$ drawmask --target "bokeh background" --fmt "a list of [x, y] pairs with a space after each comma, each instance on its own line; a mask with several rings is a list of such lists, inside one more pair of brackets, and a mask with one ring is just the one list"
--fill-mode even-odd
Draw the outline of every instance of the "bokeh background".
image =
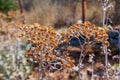
[[[82, 11], [81, 6], [82, 8], [81, 1], [83, 0], [21, 0], [22, 4], [22, 6], [24, 10], [26, 21], [28, 23], [32, 23], [37, 22], [41, 24], [42, 25], [52, 25], [56, 27], [61, 27], [65, 25], [69, 25], [75, 22], [80, 19], [81, 19], [82, 13]], [[86, 0], [87, 2], [86, 19], [96, 24], [101, 25], [103, 16], [102, 5], [99, 1], [100, 0]], [[111, 2], [113, 6], [113, 8], [107, 11], [107, 16], [111, 16], [110, 17], [112, 20], [114, 25], [119, 25], [120, 21], [120, 4], [120, 0], [110, 0], [110, 4]], [[6, 13], [7, 12], [10, 10], [14, 10], [19, 8], [19, 6], [17, 0], [1, 0], [0, 3], [0, 9], [1, 11]]]

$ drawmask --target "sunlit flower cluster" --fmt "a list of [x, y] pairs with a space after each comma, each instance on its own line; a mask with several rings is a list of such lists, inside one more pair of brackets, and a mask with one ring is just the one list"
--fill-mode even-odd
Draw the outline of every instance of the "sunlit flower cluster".
[[25, 38], [27, 41], [28, 42], [32, 44], [32, 46], [26, 53], [26, 57], [31, 58], [36, 60], [32, 61], [36, 63], [40, 64], [38, 63], [43, 63], [44, 67], [45, 69], [45, 67], [51, 71], [58, 70], [63, 70], [63, 68], [67, 68], [65, 67], [70, 68], [72, 66], [74, 66], [74, 61], [70, 56], [69, 58], [69, 54], [66, 52], [60, 52], [54, 49], [58, 46], [59, 46], [60, 42], [60, 40], [61, 40], [59, 35], [58, 34], [53, 28], [53, 27], [48, 26], [50, 27], [41, 26], [40, 24], [36, 23], [32, 24], [34, 25], [24, 25], [20, 27], [20, 29], [22, 32], [20, 35], [20, 37], [25, 37]]
[[[101, 42], [106, 45], [109, 46], [109, 42], [107, 41], [109, 37], [108, 36], [108, 35], [105, 30], [104, 28], [95, 26], [95, 25], [89, 22], [85, 22], [85, 23], [81, 25], [82, 24], [77, 23], [69, 27], [69, 29], [65, 32], [63, 32], [61, 33], [62, 37], [64, 40], [65, 41], [70, 42], [68, 41], [72, 39], [71, 38], [75, 37], [79, 37], [90, 40], [92, 38], [94, 38], [94, 40], [92, 41]], [[84, 36], [86, 37], [83, 37]]]
[[[89, 52], [93, 52], [94, 51], [90, 48], [93, 45], [90, 43], [103, 43], [103, 45], [109, 46], [108, 40], [108, 36], [104, 28], [101, 28], [94, 25], [89, 22], [84, 22], [86, 23], [82, 24], [77, 23], [71, 26], [64, 32], [60, 33], [60, 34], [55, 31], [50, 25], [49, 27], [43, 26], [39, 25], [41, 24], [35, 23], [32, 25], [27, 24], [21, 25], [20, 29], [21, 35], [20, 33], [19, 37], [23, 37], [26, 41], [32, 45], [30, 49], [27, 51], [25, 56], [27, 57], [29, 62], [33, 62], [40, 65], [42, 69], [46, 70], [43, 73], [47, 75], [50, 72], [52, 72], [52, 74], [56, 73], [56, 71], [61, 71], [66, 72], [64, 71], [65, 69], [67, 73], [63, 74], [69, 76], [71, 67], [74, 67], [75, 65], [75, 61], [71, 56], [68, 50], [60, 50], [59, 47], [59, 45], [63, 44], [63, 43], [69, 43], [71, 39], [75, 37], [79, 39], [80, 37], [84, 40], [84, 44], [80, 44], [82, 45], [84, 49], [82, 51], [83, 53], [87, 53], [85, 55]], [[67, 45], [65, 44], [64, 44], [64, 46]], [[90, 44], [91, 46], [89, 46]], [[57, 47], [58, 49], [56, 49]]]
[[[46, 59], [53, 58], [54, 58], [53, 53], [52, 55], [53, 49], [53, 48], [57, 46], [59, 43], [58, 35], [57, 34], [52, 27], [48, 27], [40, 26], [40, 25], [36, 23], [32, 25], [24, 25], [21, 27], [22, 33], [20, 36], [21, 37], [25, 37], [30, 44], [31, 42], [34, 48], [33, 48], [29, 51], [32, 51], [33, 49], [34, 53], [35, 56], [37, 54], [38, 57], [40, 57], [38, 55], [42, 55], [41, 54], [43, 55], [41, 56], [48, 57], [46, 56], [50, 57]], [[28, 52], [31, 53], [33, 52]], [[46, 53], [44, 54], [41, 53]], [[36, 53], [35, 55], [35, 51]]]

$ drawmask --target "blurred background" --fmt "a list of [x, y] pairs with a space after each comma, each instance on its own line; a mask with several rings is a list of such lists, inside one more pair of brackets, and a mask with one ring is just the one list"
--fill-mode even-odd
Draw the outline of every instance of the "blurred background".
[[[56, 27], [61, 27], [65, 25], [67, 25], [67, 26], [71, 24], [72, 24], [78, 20], [80, 20], [82, 16], [82, 5], [81, 1], [83, 0], [24, 0], [22, 1], [23, 3], [24, 9], [27, 15], [26, 14], [26, 18], [27, 22], [38, 22], [43, 25], [52, 25]], [[98, 0], [85, 0], [87, 1], [86, 20], [88, 20], [96, 24], [101, 25], [103, 16], [102, 5]], [[110, 10], [107, 11], [107, 16], [110, 16], [112, 20], [114, 25], [116, 25], [120, 23], [120, 7], [119, 9], [120, 5], [120, 0], [112, 0], [110, 1], [114, 7]]]
[[[57, 27], [68, 26], [81, 19], [82, 13], [82, 8], [81, 1], [83, 0], [19, 0], [22, 2], [22, 6], [24, 11], [25, 17], [27, 23], [32, 23], [37, 22], [41, 24], [42, 25], [51, 25]], [[102, 5], [99, 1], [100, 0], [86, 0], [87, 2], [86, 19], [98, 25], [101, 25], [103, 16]], [[114, 7], [106, 12], [108, 17], [109, 15], [112, 20], [114, 25], [119, 25], [120, 21], [120, 0], [110, 0], [110, 2]], [[19, 8], [18, 1], [16, 0], [1, 0], [0, 3], [0, 11], [4, 12], [8, 12], [10, 10], [14, 10]]]

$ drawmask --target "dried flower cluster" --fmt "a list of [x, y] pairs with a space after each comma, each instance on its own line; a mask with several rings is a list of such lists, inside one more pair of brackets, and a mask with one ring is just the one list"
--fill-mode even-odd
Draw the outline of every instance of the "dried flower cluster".
[[[48, 74], [56, 74], [56, 71], [62, 71], [62, 72], [58, 74], [60, 74], [64, 76], [63, 79], [67, 74], [67, 77], [69, 77], [70, 71], [72, 68], [70, 67], [74, 67], [74, 64], [75, 60], [71, 57], [69, 52], [68, 51], [64, 51], [56, 50], [56, 47], [63, 43], [69, 43], [72, 38], [75, 37], [79, 39], [81, 36], [84, 41], [84, 43], [79, 42], [83, 47], [84, 45], [84, 49], [81, 54], [86, 53], [88, 53], [87, 49], [90, 47], [88, 46], [92, 43], [98, 42], [102, 42], [104, 45], [109, 46], [109, 43], [107, 42], [108, 36], [103, 28], [98, 27], [93, 24], [92, 24], [89, 22], [85, 22], [85, 23], [81, 25], [82, 24], [77, 23], [69, 27], [67, 31], [65, 32], [60, 33], [60, 34], [55, 31], [52, 27], [47, 27], [39, 25], [41, 24], [35, 23], [32, 25], [30, 25], [26, 24], [20, 27], [21, 32], [20, 37], [24, 37], [27, 41], [28, 42], [32, 44], [31, 48], [26, 52], [26, 56], [29, 60], [29, 62], [33, 62], [39, 64], [39, 69], [43, 69], [40, 71], [42, 75], [39, 75], [39, 77], [42, 76], [41, 78], [45, 78], [47, 79], [50, 75]], [[93, 38], [93, 40], [90, 39]], [[82, 57], [81, 59], [83, 59]], [[64, 75], [63, 73], [64, 71]], [[66, 80], [65, 78], [64, 80]], [[89, 43], [90, 41], [90, 44]], [[80, 47], [81, 49], [81, 46]]]
[[[105, 58], [105, 70], [106, 68], [105, 72], [109, 72], [108, 71], [107, 67], [108, 61], [107, 62], [108, 58], [107, 60], [108, 53], [108, 49], [107, 48], [109, 45], [108, 38], [109, 38], [107, 33], [106, 32], [104, 28], [98, 27], [93, 24], [92, 24], [89, 22], [84, 22], [86, 23], [82, 24], [77, 23], [69, 27], [69, 29], [65, 32], [61, 33], [62, 37], [62, 40], [66, 42], [70, 43], [70, 41], [74, 38], [78, 39], [78, 43], [76, 44], [79, 44], [80, 52], [78, 67], [79, 68], [78, 73], [78, 79], [81, 79], [80, 72], [80, 71], [83, 67], [84, 63], [83, 65], [83, 61], [86, 56], [86, 55], [90, 55], [87, 53], [92, 53], [93, 55], [93, 50], [90, 48], [97, 43], [102, 43], [101, 47], [102, 46], [103, 46], [102, 49], [106, 57]], [[90, 61], [93, 67], [94, 64], [94, 61], [93, 60], [94, 56], [90, 56], [91, 61], [90, 59]], [[92, 73], [94, 73], [93, 71]], [[105, 73], [107, 74], [109, 73]]]
[[103, 44], [109, 46], [109, 42], [107, 41], [109, 37], [108, 36], [108, 35], [105, 30], [104, 28], [98, 27], [93, 24], [92, 24], [89, 22], [85, 22], [85, 23], [81, 25], [78, 23], [75, 24], [69, 27], [69, 29], [65, 32], [61, 33], [62, 37], [64, 40], [65, 41], [69, 42], [71, 39], [71, 38], [76, 37], [80, 37], [84, 39], [86, 39], [84, 38], [91, 40], [89, 39], [94, 38], [93, 42], [94, 41], [99, 42], [103, 42]]
[[[42, 67], [40, 68], [47, 70], [47, 72], [52, 71], [52, 72], [56, 71], [60, 71], [66, 68], [69, 68], [74, 66], [74, 61], [69, 55], [67, 51], [65, 52], [61, 52], [54, 49], [59, 45], [61, 41], [60, 36], [52, 27], [48, 27], [42, 26], [37, 23], [36, 23], [32, 25], [24, 25], [21, 27], [20, 28], [22, 32], [20, 36], [21, 37], [25, 37], [26, 41], [32, 44], [32, 46], [26, 53], [26, 57], [28, 57], [30, 62], [33, 62], [38, 64]], [[43, 74], [49, 74], [47, 73], [43, 72], [45, 73]], [[31, 59], [33, 60], [30, 60]]]

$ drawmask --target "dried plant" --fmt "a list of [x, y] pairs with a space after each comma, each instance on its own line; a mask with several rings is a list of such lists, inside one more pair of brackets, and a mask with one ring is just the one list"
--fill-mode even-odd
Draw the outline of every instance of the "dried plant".
[[[66, 33], [66, 34], [68, 34], [63, 36], [64, 40], [68, 42], [73, 38], [74, 38], [74, 37], [78, 39], [79, 43], [78, 42], [81, 54], [80, 52], [80, 54], [78, 67], [79, 67], [78, 75], [79, 73], [78, 78], [80, 80], [81, 80], [80, 71], [83, 66], [82, 62], [83, 62], [84, 59], [88, 52], [92, 52], [93, 51], [89, 51], [90, 46], [96, 45], [94, 44], [96, 43], [100, 43], [100, 42], [107, 47], [108, 45], [109, 47], [109, 42], [106, 40], [108, 40], [108, 36], [106, 32], [103, 28], [100, 28], [96, 26], [95, 25], [90, 23], [91, 22], [85, 22], [85, 23], [81, 25], [77, 23], [77, 24], [72, 25], [74, 26], [70, 26], [70, 27]], [[80, 38], [84, 40], [83, 43], [80, 39]]]
[[[102, 5], [103, 13], [103, 26], [105, 26], [107, 22], [106, 21], [107, 17], [108, 19], [107, 12], [107, 11], [113, 8], [113, 4], [109, 2], [111, 1], [109, 0], [100, 0]], [[106, 23], [105, 24], [105, 22], [106, 22]]]
[[[74, 79], [83, 80], [113, 80], [113, 79], [117, 80], [120, 73], [120, 69], [118, 67], [117, 69], [109, 63], [108, 56], [110, 55], [111, 51], [109, 48], [110, 45], [108, 41], [109, 37], [107, 33], [106, 32], [106, 28], [104, 27], [102, 28], [95, 25], [87, 21], [82, 24], [78, 22], [69, 27], [66, 31], [62, 31], [61, 33], [58, 33], [53, 27], [49, 26], [41, 26], [41, 25], [37, 23], [32, 24], [26, 24], [22, 21], [20, 17], [23, 17], [23, 15], [20, 16], [18, 11], [11, 11], [6, 15], [0, 12], [0, 46], [0, 69], [6, 69], [4, 70], [6, 71], [1, 73], [2, 70], [0, 70], [0, 79], [19, 80], [26, 80], [30, 71], [30, 67], [26, 61], [28, 61], [31, 66], [35, 66], [33, 68], [37, 67], [38, 80], [76, 80]], [[107, 10], [112, 6], [109, 2], [109, 0], [101, 0], [103, 10], [104, 14], [103, 22], [103, 26], [105, 26], [105, 19], [107, 16]], [[104, 61], [96, 61], [97, 59], [96, 54], [94, 49], [93, 47], [97, 44], [99, 44], [101, 55], [103, 52]], [[21, 47], [23, 41], [24, 42], [30, 45], [26, 52], [24, 57], [24, 51]], [[119, 59], [119, 55], [113, 57], [113, 59]], [[99, 68], [100, 68], [101, 73], [97, 72], [98, 67]], [[72, 42], [75, 39], [76, 44]], [[77, 54], [75, 53], [78, 53], [77, 57], [73, 57]], [[74, 44], [75, 46], [71, 45]], [[77, 51], [79, 52], [74, 52]]]
[[[69, 69], [70, 68], [68, 67], [74, 66], [74, 60], [73, 60], [70, 58], [68, 53], [66, 52], [61, 52], [61, 53], [58, 51], [54, 49], [60, 44], [60, 38], [59, 33], [58, 35], [52, 27], [45, 27], [40, 25], [36, 23], [32, 25], [24, 25], [20, 28], [22, 32], [21, 37], [25, 37], [25, 38], [28, 42], [32, 44], [32, 47], [27, 51], [26, 56], [27, 57], [29, 58], [29, 61], [34, 62], [39, 64], [39, 69], [38, 67], [39, 73], [39, 80], [43, 80], [43, 78], [47, 78], [48, 79], [50, 75], [49, 74], [50, 72], [59, 71], [63, 71], [61, 70], [66, 69], [66, 73], [67, 71], [67, 67]], [[70, 71], [68, 69], [68, 72]]]
[[[70, 71], [74, 65], [74, 61], [70, 55], [69, 55], [68, 51], [62, 51], [56, 50], [56, 46], [57, 47], [59, 48], [59, 45], [63, 43], [63, 45], [64, 44], [63, 46], [67, 45], [65, 44], [66, 42], [69, 46], [70, 44], [71, 39], [76, 38], [77, 38], [79, 42], [78, 42], [80, 50], [79, 62], [78, 67], [79, 68], [78, 73], [78, 79], [80, 80], [83, 78], [80, 76], [80, 72], [83, 66], [83, 61], [86, 55], [88, 55], [88, 53], [93, 53], [93, 50], [90, 48], [97, 43], [102, 43], [102, 45], [109, 46], [108, 37], [107, 33], [106, 33], [105, 29], [98, 27], [93, 24], [92, 24], [89, 22], [84, 22], [86, 23], [82, 24], [77, 23], [69, 27], [67, 31], [63, 32], [60, 34], [55, 31], [52, 27], [46, 27], [39, 25], [41, 24], [36, 23], [32, 25], [27, 25], [27, 24], [20, 27], [22, 34], [21, 33], [20, 37], [25, 37], [26, 41], [32, 44], [32, 47], [27, 51], [26, 56], [27, 57], [28, 57], [30, 62], [33, 62], [39, 64], [39, 69], [38, 67], [39, 72], [39, 76], [38, 74], [39, 80], [48, 79], [50, 76], [51, 72], [62, 71], [66, 72], [67, 76], [70, 72]], [[83, 41], [83, 42], [81, 41], [82, 39]], [[65, 77], [64, 75], [63, 79]]]

